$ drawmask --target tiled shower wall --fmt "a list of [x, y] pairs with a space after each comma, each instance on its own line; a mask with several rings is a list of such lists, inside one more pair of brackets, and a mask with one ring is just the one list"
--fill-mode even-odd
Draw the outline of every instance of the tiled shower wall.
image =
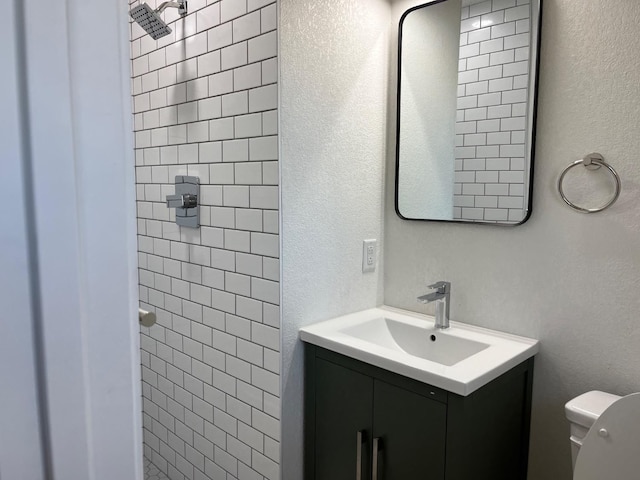
[[[131, 26], [132, 82], [135, 132], [140, 292], [141, 306], [157, 312], [157, 324], [141, 331], [145, 455], [173, 480], [232, 479], [279, 479], [280, 411], [279, 259], [277, 103], [277, 8], [275, 0], [188, 0], [189, 15], [179, 19], [175, 8], [167, 9], [162, 15], [174, 31], [156, 42], [133, 22]], [[173, 177], [186, 174], [201, 178], [201, 229], [190, 229], [174, 224], [175, 212], [167, 208], [163, 199], [174, 192]]]
[[523, 218], [525, 188], [525, 142], [526, 118], [529, 78], [529, 48], [530, 10], [529, 0], [488, 0], [462, 8], [458, 103], [456, 130], [456, 146], [454, 204], [454, 219], [520, 222]]

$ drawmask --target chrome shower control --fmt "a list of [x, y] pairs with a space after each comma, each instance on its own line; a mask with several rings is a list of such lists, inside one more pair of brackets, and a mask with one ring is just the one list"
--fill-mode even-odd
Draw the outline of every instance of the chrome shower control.
[[197, 196], [189, 194], [185, 194], [181, 195], [170, 195], [166, 197], [167, 203], [168, 208], [193, 208], [197, 206]]
[[176, 223], [179, 225], [192, 228], [199, 228], [199, 210], [198, 206], [199, 186], [199, 178], [192, 176], [175, 176], [175, 194], [166, 196], [167, 208], [176, 208]]

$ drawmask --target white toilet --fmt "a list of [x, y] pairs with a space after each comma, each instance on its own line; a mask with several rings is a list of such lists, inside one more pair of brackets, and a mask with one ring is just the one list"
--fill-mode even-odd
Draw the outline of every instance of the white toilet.
[[565, 411], [570, 424], [570, 436], [574, 474], [574, 480], [640, 480], [640, 393], [622, 397], [598, 391], [591, 391], [573, 399], [566, 404]]

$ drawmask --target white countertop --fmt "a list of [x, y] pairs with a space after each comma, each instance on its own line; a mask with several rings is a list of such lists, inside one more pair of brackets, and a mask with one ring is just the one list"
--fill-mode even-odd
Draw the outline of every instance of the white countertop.
[[[323, 321], [300, 329], [300, 338], [304, 341], [364, 362], [463, 396], [468, 395], [537, 353], [540, 345], [536, 340], [452, 321], [449, 330], [435, 330], [433, 317], [383, 306]], [[424, 354], [415, 348], [424, 342], [425, 352], [435, 348], [441, 352]], [[395, 335], [386, 330], [387, 326], [399, 328], [404, 335]], [[443, 349], [458, 349], [463, 353], [456, 353], [460, 359]], [[441, 360], [435, 361], [420, 357], [430, 355]], [[404, 341], [410, 343], [410, 349]]]

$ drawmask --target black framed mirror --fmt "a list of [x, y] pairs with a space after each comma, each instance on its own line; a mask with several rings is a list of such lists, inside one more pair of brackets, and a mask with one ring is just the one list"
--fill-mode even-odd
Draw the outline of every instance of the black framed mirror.
[[399, 29], [395, 212], [403, 219], [514, 225], [523, 224], [530, 217], [533, 171], [541, 0], [438, 0], [409, 9], [401, 18]]

